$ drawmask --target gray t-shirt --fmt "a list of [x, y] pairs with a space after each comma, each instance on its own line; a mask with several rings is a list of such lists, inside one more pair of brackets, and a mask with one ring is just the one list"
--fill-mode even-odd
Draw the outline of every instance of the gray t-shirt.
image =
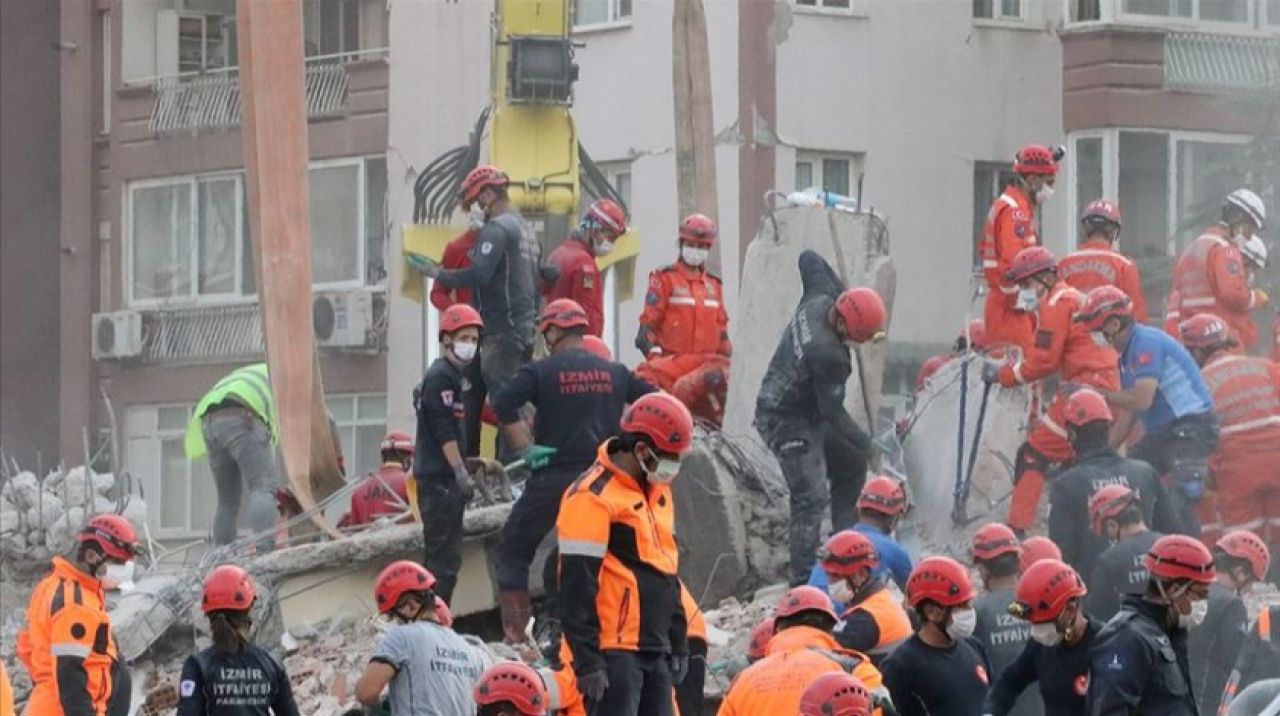
[[384, 663], [396, 669], [396, 674], [390, 684], [391, 713], [395, 716], [472, 716], [476, 709], [471, 692], [486, 666], [479, 653], [453, 630], [429, 621], [390, 626], [370, 660]]

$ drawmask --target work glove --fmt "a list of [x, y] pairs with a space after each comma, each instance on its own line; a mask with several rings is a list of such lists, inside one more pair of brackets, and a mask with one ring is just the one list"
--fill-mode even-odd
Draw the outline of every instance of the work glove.
[[536, 444], [528, 447], [520, 453], [519, 457], [530, 470], [538, 470], [547, 466], [554, 455], [558, 452], [556, 448]]
[[475, 486], [471, 476], [463, 462], [453, 467], [455, 480], [461, 497], [464, 502], [470, 502], [475, 493]]
[[576, 675], [578, 689], [588, 701], [595, 702], [601, 701], [605, 692], [609, 686], [609, 681], [607, 673], [603, 668], [589, 673]]
[[420, 254], [412, 253], [407, 253], [406, 258], [409, 264], [416, 270], [428, 278], [435, 279], [440, 273], [442, 269], [438, 263], [431, 259]]
[[688, 653], [672, 653], [670, 656], [670, 666], [671, 680], [673, 685], [679, 685], [684, 680], [688, 673], [689, 667], [689, 657]]
[[1003, 362], [988, 360], [983, 363], [981, 375], [983, 382], [989, 384], [998, 384], [1000, 381], [1000, 373], [1003, 366]]

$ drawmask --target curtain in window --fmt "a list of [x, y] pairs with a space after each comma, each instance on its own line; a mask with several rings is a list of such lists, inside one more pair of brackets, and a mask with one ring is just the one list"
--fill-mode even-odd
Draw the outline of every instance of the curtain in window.
[[133, 299], [160, 299], [189, 296], [191, 292], [191, 213], [189, 184], [137, 189], [133, 194], [131, 223], [132, 241], [132, 269]]

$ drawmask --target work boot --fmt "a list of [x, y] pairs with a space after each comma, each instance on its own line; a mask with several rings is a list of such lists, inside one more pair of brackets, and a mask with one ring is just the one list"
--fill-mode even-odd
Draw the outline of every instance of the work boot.
[[500, 590], [498, 598], [504, 637], [504, 643], [514, 648], [524, 661], [536, 660], [538, 656], [536, 647], [530, 643], [526, 630], [532, 614], [531, 596], [527, 590]]

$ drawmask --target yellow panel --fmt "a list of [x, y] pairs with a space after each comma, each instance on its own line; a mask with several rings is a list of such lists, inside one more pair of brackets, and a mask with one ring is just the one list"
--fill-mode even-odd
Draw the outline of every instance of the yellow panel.
[[615, 242], [614, 249], [605, 256], [596, 258], [598, 266], [602, 272], [612, 266], [615, 272], [615, 296], [618, 301], [630, 300], [634, 294], [635, 283], [636, 259], [640, 251], [640, 242], [638, 231], [632, 227]]
[[444, 251], [447, 244], [465, 231], [465, 227], [407, 224], [402, 226], [402, 278], [400, 290], [402, 297], [422, 303], [425, 297], [422, 275], [407, 262], [407, 254], [417, 254], [438, 262], [442, 261]]

